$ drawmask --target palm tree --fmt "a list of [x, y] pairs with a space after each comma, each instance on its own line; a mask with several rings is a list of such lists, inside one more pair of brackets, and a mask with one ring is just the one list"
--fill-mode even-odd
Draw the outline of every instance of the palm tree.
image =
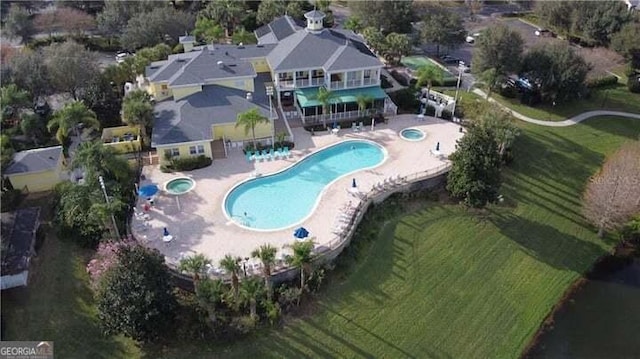
[[31, 95], [27, 91], [20, 89], [14, 84], [10, 84], [1, 88], [0, 99], [0, 113], [5, 121], [19, 118], [20, 109], [28, 107], [31, 103]]
[[303, 291], [305, 287], [305, 271], [309, 271], [311, 263], [314, 258], [313, 252], [314, 246], [313, 238], [305, 241], [297, 241], [290, 246], [293, 252], [293, 256], [287, 256], [286, 261], [288, 264], [300, 269], [300, 287]]
[[330, 90], [323, 86], [319, 88], [317, 93], [314, 98], [321, 104], [323, 113], [322, 116], [323, 126], [327, 127], [326, 126], [326, 116], [327, 112], [331, 117], [331, 104], [334, 98], [335, 98], [335, 94]]
[[252, 251], [251, 256], [254, 258], [259, 258], [262, 263], [262, 268], [265, 284], [267, 291], [267, 297], [271, 300], [271, 269], [275, 263], [275, 259], [277, 251], [276, 248], [269, 244], [263, 244], [259, 248]]
[[220, 42], [220, 40], [224, 38], [225, 32], [223, 28], [213, 20], [203, 16], [199, 16], [197, 20], [195, 25], [194, 34], [198, 39], [201, 39], [208, 43], [215, 42]]
[[154, 116], [153, 113], [153, 106], [149, 94], [141, 90], [131, 91], [123, 100], [122, 105], [122, 118], [125, 123], [131, 126], [139, 126], [140, 128], [142, 137], [144, 142], [148, 143], [147, 132], [146, 130], [152, 126]]
[[112, 148], [103, 146], [101, 142], [97, 141], [87, 141], [80, 144], [77, 149], [71, 165], [71, 169], [82, 168], [87, 172], [87, 177], [95, 179], [100, 175], [105, 175], [117, 179], [119, 183], [126, 183], [131, 176], [131, 170], [126, 160], [116, 154]]
[[211, 1], [203, 11], [204, 15], [224, 26], [225, 30], [225, 36], [230, 37], [230, 31], [233, 31], [238, 23], [240, 18], [245, 12], [245, 8], [243, 2], [232, 0], [220, 0], [216, 1]]
[[250, 311], [250, 315], [252, 319], [257, 320], [257, 303], [259, 298], [264, 291], [263, 285], [261, 281], [254, 277], [244, 278], [241, 288], [242, 297], [243, 301], [249, 303]]
[[373, 100], [372, 96], [367, 95], [363, 95], [361, 94], [356, 97], [356, 101], [358, 105], [359, 115], [360, 116], [364, 113], [367, 108], [367, 107]]
[[48, 131], [56, 130], [56, 137], [60, 143], [64, 145], [72, 129], [77, 135], [77, 125], [83, 124], [87, 127], [99, 129], [100, 125], [94, 112], [86, 107], [83, 102], [75, 101], [65, 105], [63, 108], [55, 112], [52, 119], [48, 122], [47, 127]]
[[426, 65], [419, 68], [417, 72], [418, 76], [418, 85], [423, 86], [425, 83], [427, 86], [427, 104], [429, 98], [430, 92], [433, 82], [438, 82], [442, 83], [442, 79], [443, 77], [442, 73], [440, 69], [434, 66]]
[[241, 257], [234, 257], [228, 253], [219, 263], [222, 268], [228, 273], [231, 274], [231, 281], [234, 301], [234, 305], [238, 305], [239, 291], [239, 281], [238, 274], [240, 270], [239, 262], [241, 261]]
[[187, 272], [191, 273], [193, 278], [194, 286], [197, 290], [198, 283], [200, 279], [201, 274], [205, 273], [207, 267], [211, 265], [211, 260], [202, 254], [197, 254], [181, 259], [179, 263], [178, 269], [183, 272]]
[[266, 116], [261, 115], [257, 108], [253, 108], [246, 111], [238, 114], [235, 127], [244, 127], [245, 135], [247, 135], [251, 129], [254, 148], [257, 149], [255, 133], [255, 127], [260, 124], [264, 123], [265, 124], [269, 124], [269, 120]]
[[222, 300], [225, 289], [225, 286], [222, 280], [204, 277], [195, 288], [196, 297], [201, 306], [206, 308], [210, 320], [212, 324], [216, 322], [217, 318], [216, 313], [216, 309]]
[[235, 30], [233, 35], [232, 36], [232, 40], [233, 44], [254, 44], [258, 41], [257, 40], [255, 36], [252, 32], [247, 31], [244, 27], [240, 26]]

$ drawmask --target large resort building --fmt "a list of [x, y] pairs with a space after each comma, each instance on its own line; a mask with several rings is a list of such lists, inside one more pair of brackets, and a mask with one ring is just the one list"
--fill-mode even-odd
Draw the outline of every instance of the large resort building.
[[[237, 114], [256, 107], [271, 122], [255, 127], [255, 136], [268, 144], [273, 142], [275, 135], [295, 126], [323, 123], [327, 125], [339, 120], [356, 118], [361, 114], [358, 103], [367, 98], [369, 112], [395, 115], [397, 108], [380, 87], [380, 75], [383, 64], [369, 49], [360, 37], [351, 31], [323, 28], [324, 13], [315, 10], [305, 14], [307, 27], [301, 27], [287, 14], [254, 31], [259, 44], [245, 45], [210, 45], [194, 47], [195, 39], [189, 35], [181, 38], [185, 53], [172, 55], [166, 60], [152, 63], [146, 70], [145, 77], [149, 91], [156, 101], [154, 126], [151, 146], [157, 148], [161, 164], [167, 156], [187, 157], [202, 154], [212, 158], [226, 156], [227, 148], [240, 147], [250, 138], [242, 127], [235, 127]], [[323, 102], [317, 95], [321, 87], [331, 91], [330, 100]]]

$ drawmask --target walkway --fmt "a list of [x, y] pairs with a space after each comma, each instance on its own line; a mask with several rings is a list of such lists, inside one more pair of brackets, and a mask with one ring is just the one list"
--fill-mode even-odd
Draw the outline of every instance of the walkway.
[[[593, 117], [606, 116], [613, 116], [631, 118], [640, 120], [640, 114], [626, 112], [603, 110], [588, 111], [574, 116], [562, 121], [548, 121], [535, 119], [521, 114], [512, 110], [505, 105], [496, 101], [490, 97], [489, 101], [497, 104], [517, 118], [523, 121], [543, 126], [554, 127], [565, 127], [574, 125]], [[483, 91], [479, 89], [474, 89], [473, 92], [483, 98], [487, 99], [487, 94]]]

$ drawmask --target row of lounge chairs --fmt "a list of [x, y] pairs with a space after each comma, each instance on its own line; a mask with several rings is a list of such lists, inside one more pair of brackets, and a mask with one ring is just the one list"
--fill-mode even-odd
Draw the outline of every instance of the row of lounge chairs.
[[291, 156], [288, 146], [283, 148], [279, 148], [274, 151], [273, 147], [269, 151], [265, 150], [259, 151], [252, 152], [254, 151], [246, 151], [245, 156], [247, 162], [256, 161], [269, 160], [274, 159], [287, 158]]
[[352, 131], [355, 132], [363, 131], [365, 129], [364, 124], [365, 123], [361, 122], [358, 124], [355, 123], [357, 122], [353, 122], [352, 125]]

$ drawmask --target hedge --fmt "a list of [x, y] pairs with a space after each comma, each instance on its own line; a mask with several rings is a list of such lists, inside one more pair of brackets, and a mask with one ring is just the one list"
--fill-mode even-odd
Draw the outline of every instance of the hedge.
[[640, 93], [640, 76], [638, 75], [631, 75], [633, 76], [629, 76], [627, 82], [627, 86], [630, 92], [635, 93]]
[[611, 75], [605, 75], [607, 76], [603, 76], [595, 78], [587, 79], [586, 84], [587, 87], [592, 88], [598, 88], [617, 84], [618, 80], [617, 76]]
[[180, 158], [171, 158], [168, 165], [161, 165], [161, 171], [166, 173], [168, 172], [185, 171], [189, 171], [206, 167], [212, 164], [212, 159], [203, 155], [200, 155], [196, 157]]

